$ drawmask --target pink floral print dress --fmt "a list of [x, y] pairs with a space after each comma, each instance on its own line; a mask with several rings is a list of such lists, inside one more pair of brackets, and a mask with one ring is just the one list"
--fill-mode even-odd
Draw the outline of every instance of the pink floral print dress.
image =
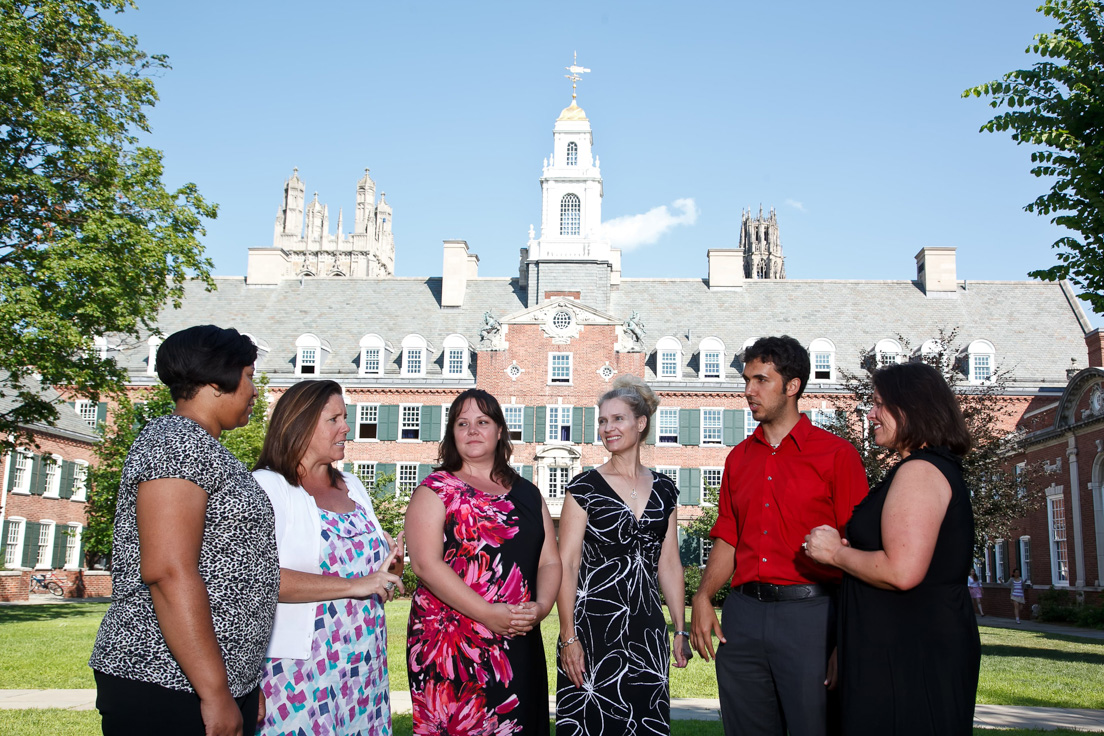
[[[538, 626], [524, 636], [503, 637], [445, 604], [421, 584], [413, 595], [408, 630], [408, 671], [413, 709], [414, 733], [423, 736], [446, 734], [457, 736], [507, 736], [511, 734], [548, 734], [549, 728], [547, 677], [542, 640]], [[447, 472], [437, 471], [422, 482], [437, 494], [445, 506], [444, 561], [474, 590], [489, 602], [522, 603], [534, 596], [540, 553], [544, 541], [543, 502], [535, 485], [520, 477], [505, 496], [480, 491]]]

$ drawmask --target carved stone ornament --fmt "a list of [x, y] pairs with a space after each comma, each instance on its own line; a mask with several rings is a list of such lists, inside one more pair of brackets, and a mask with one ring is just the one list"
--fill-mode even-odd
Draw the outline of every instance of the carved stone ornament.
[[552, 340], [553, 344], [569, 344], [571, 339], [578, 338], [582, 331], [584, 323], [597, 322], [595, 316], [585, 310], [581, 310], [571, 303], [565, 300], [560, 300], [527, 314], [521, 321], [538, 324], [544, 334]]
[[1098, 382], [1091, 390], [1089, 396], [1089, 408], [1093, 416], [1099, 416], [1104, 414], [1104, 389]]
[[516, 381], [524, 371], [517, 363], [515, 359], [511, 365], [506, 368], [504, 372], [514, 381]]
[[606, 363], [595, 372], [604, 380], [607, 384], [617, 372], [606, 360]]
[[500, 351], [505, 350], [508, 346], [505, 338], [508, 330], [508, 325], [504, 325], [488, 311], [483, 314], [483, 323], [480, 330], [480, 345], [485, 349], [496, 351]]

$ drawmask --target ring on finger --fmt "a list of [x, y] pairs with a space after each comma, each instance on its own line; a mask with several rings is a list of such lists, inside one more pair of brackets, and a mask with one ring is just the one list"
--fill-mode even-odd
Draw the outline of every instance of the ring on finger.
[[393, 581], [389, 581], [384, 585], [384, 589], [389, 593], [395, 590], [397, 584]]

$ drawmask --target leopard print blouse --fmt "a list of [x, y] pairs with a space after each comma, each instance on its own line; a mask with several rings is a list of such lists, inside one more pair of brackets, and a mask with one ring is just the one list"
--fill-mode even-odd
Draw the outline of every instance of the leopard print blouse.
[[89, 665], [96, 670], [120, 677], [160, 685], [170, 689], [195, 692], [167, 647], [156, 617], [149, 588], [142, 582], [136, 510], [137, 487], [142, 482], [164, 478], [179, 478], [193, 482], [209, 494], [198, 568], [209, 596], [215, 635], [225, 662], [231, 694], [240, 698], [258, 685], [275, 613], [280, 577], [272, 507], [266, 495], [243, 464], [196, 422], [180, 415], [152, 419], [131, 447], [122, 474], [115, 517], [112, 563], [113, 600], [99, 629]]

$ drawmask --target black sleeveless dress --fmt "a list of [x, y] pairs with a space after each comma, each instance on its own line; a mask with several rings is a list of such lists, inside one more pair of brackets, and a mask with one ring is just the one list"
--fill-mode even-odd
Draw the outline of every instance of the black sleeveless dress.
[[881, 518], [887, 492], [902, 463], [924, 459], [940, 470], [951, 486], [952, 496], [938, 536], [929, 570], [920, 585], [909, 591], [881, 590], [845, 574], [840, 595], [838, 656], [844, 736], [864, 734], [946, 736], [971, 735], [980, 662], [980, 644], [977, 624], [965, 581], [972, 562], [974, 524], [969, 492], [963, 482], [960, 460], [944, 448], [926, 448], [914, 452], [890, 471], [881, 485], [856, 506], [845, 535], [853, 548], [867, 551], [882, 550]]

